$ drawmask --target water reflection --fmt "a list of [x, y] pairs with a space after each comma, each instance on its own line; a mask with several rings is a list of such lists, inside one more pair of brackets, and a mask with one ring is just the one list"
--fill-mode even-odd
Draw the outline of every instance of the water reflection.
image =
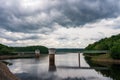
[[113, 65], [109, 65], [109, 70], [105, 71], [99, 70], [95, 70], [97, 71], [104, 75], [104, 76], [109, 77], [110, 77], [115, 80], [120, 80], [120, 65], [112, 64]]
[[[118, 64], [108, 64], [107, 63], [107, 67], [110, 69], [106, 70], [99, 70], [95, 69], [96, 71], [100, 73], [104, 76], [112, 78], [114, 80], [120, 80], [120, 65]], [[104, 64], [106, 64], [106, 63], [103, 64], [103, 65], [98, 63], [93, 62], [95, 63], [93, 63], [90, 59], [89, 57], [85, 57], [86, 62], [92, 67], [95, 66], [105, 66]]]
[[56, 71], [56, 67], [55, 60], [55, 54], [49, 54], [49, 70], [47, 70], [51, 72]]
[[[48, 55], [44, 57], [42, 57], [39, 59], [22, 59], [6, 60], [13, 63], [13, 65], [9, 66], [10, 70], [19, 77], [22, 79], [20, 80], [112, 80], [111, 78], [107, 77], [104, 76], [100, 74], [96, 71], [94, 70], [96, 69], [82, 69], [85, 67], [89, 67], [89, 66], [85, 61], [83, 55], [81, 55], [81, 62], [82, 68], [78, 69], [74, 69], [77, 67], [79, 68], [78, 59], [78, 54], [68, 53], [70, 54], [59, 54], [55, 55], [55, 60], [56, 58], [55, 64], [57, 64], [53, 67], [49, 66], [49, 59]], [[60, 66], [63, 66], [67, 68], [60, 68]], [[101, 67], [103, 66], [99, 66], [97, 67]]]
[[56, 67], [57, 66], [49, 66], [49, 70], [47, 71], [53, 72], [57, 70]]

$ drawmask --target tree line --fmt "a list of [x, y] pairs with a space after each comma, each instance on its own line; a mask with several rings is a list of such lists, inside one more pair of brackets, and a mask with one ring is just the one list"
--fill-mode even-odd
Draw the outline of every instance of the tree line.
[[45, 54], [48, 53], [48, 48], [44, 46], [33, 46], [19, 47], [11, 47], [1, 44], [0, 45], [0, 55], [15, 55], [14, 51], [15, 52], [33, 52], [37, 49], [39, 49], [41, 53]]
[[105, 38], [98, 41], [92, 44], [90, 44], [84, 49], [89, 50], [108, 50], [111, 52], [109, 53], [112, 58], [115, 59], [120, 59], [120, 34], [117, 35], [112, 36], [109, 38]]

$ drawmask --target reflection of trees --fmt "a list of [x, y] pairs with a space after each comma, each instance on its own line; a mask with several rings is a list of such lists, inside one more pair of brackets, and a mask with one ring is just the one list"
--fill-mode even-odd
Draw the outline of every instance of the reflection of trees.
[[91, 67], [104, 67], [104, 66], [97, 64], [96, 64], [91, 61], [91, 57], [84, 57], [86, 61], [90, 66]]
[[120, 80], [120, 65], [112, 65], [111, 64], [110, 69], [109, 71], [98, 71], [100, 72], [104, 75], [108, 77], [110, 77], [114, 79], [115, 80]]
[[[95, 71], [99, 72], [104, 76], [109, 77], [115, 80], [120, 80], [120, 65], [115, 64], [117, 65], [115, 65], [114, 63], [113, 65], [109, 65], [108, 68], [110, 69], [106, 70], [98, 70], [98, 69]], [[86, 62], [91, 66], [89, 67], [102, 66], [100, 65], [99, 65], [96, 63], [97, 64], [93, 63], [90, 59], [92, 58], [88, 57], [85, 57]]]

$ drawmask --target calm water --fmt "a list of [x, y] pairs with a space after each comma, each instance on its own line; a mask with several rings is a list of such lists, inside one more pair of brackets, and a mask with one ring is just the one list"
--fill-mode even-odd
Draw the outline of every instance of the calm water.
[[[82, 54], [81, 55], [81, 67], [83, 68], [78, 68], [78, 54], [72, 53], [68, 53], [70, 54], [56, 54], [55, 58], [56, 60], [56, 71], [49, 71], [49, 68], [48, 55], [45, 56], [40, 58], [41, 59], [21, 59], [5, 60], [14, 64], [10, 66], [9, 65], [10, 70], [16, 75], [22, 79], [20, 80], [117, 80], [117, 79], [114, 78], [109, 75], [109, 74], [111, 70], [105, 67], [104, 68], [99, 70], [85, 68], [87, 67], [91, 67], [86, 62]], [[97, 65], [96, 67], [102, 67]], [[118, 77], [118, 79], [119, 80], [120, 80], [120, 77]], [[118, 74], [119, 76], [119, 71]], [[108, 75], [107, 73], [108, 71]]]

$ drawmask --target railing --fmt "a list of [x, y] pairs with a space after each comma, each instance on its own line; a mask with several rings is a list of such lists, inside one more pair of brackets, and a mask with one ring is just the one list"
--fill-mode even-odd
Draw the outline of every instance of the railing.
[[[94, 68], [89, 68], [89, 67], [81, 67], [81, 59], [80, 58], [81, 53], [87, 53], [88, 55], [89, 53], [98, 53], [98, 54], [101, 54], [101, 53], [109, 53], [109, 51], [108, 50], [81, 50], [81, 51], [79, 51], [77, 50], [77, 51], [73, 51], [73, 52], [70, 51], [63, 51], [63, 52], [62, 51], [56, 51], [56, 49], [53, 48], [52, 49], [49, 49], [49, 71], [56, 71], [56, 65], [55, 65], [55, 55], [57, 53], [59, 54], [59, 53], [70, 53], [70, 52], [72, 53], [77, 53], [78, 54], [78, 67], [69, 67], [70, 68], [80, 69], [80, 68], [83, 68], [83, 69], [94, 69]], [[35, 53], [35, 52], [14, 52], [14, 53], [23, 54], [24, 55], [25, 53], [28, 53], [31, 54], [31, 53]], [[66, 68], [66, 67], [61, 67], [61, 68]], [[102, 67], [101, 69], [103, 69]], [[67, 67], [68, 68], [68, 67]]]
[[[81, 64], [80, 58], [80, 54], [83, 53], [100, 53], [98, 54], [104, 53], [108, 53], [110, 51], [106, 50], [99, 51], [97, 50], [82, 50], [84, 51], [80, 51], [78, 52], [77, 50], [78, 56], [78, 61], [79, 67], [69, 67], [71, 68], [82, 69], [80, 68], [85, 69], [107, 69], [104, 67], [93, 67], [95, 68], [87, 67], [81, 67], [81, 66], [80, 62]], [[56, 50], [52, 48], [53, 49], [49, 49], [49, 70], [54, 71], [56, 70], [55, 59], [55, 53], [59, 53], [60, 52], [56, 52]], [[67, 67], [60, 67], [63, 68], [69, 68]], [[62, 52], [65, 53], [67, 52]]]
[[57, 55], [58, 54], [62, 53], [60, 54], [65, 53], [101, 53], [99, 54], [104, 53], [110, 53], [110, 51], [108, 50], [83, 50], [81, 51], [56, 51]]

